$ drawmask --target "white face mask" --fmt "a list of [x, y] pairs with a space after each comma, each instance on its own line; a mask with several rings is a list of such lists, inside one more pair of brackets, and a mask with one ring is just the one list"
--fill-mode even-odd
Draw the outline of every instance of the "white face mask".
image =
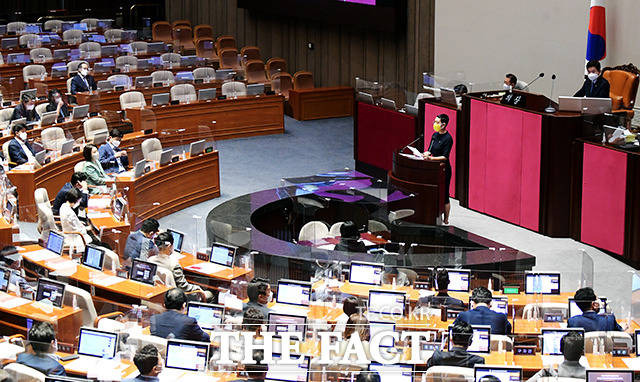
[[36, 105], [28, 105], [27, 104], [26, 109], [30, 111], [34, 110], [35, 106]]
[[27, 133], [25, 132], [22, 132], [18, 133], [18, 138], [23, 141], [26, 141], [27, 139]]
[[55, 97], [57, 98], [54, 98], [54, 102], [57, 104], [61, 102], [63, 100], [59, 97]]
[[508, 91], [512, 90], [512, 86], [505, 83], [503, 83], [503, 88], [504, 90], [508, 90]]
[[271, 290], [268, 296], [268, 300], [267, 303], [271, 303], [273, 300], [273, 293]]
[[87, 76], [88, 72], [88, 70], [86, 69], [80, 69], [79, 72], [82, 76]]
[[120, 143], [120, 141], [118, 140], [112, 140], [111, 142], [114, 147], [119, 147]]
[[587, 77], [593, 82], [595, 82], [599, 76], [597, 73], [588, 73]]
[[99, 160], [99, 154], [95, 153], [97, 154], [93, 154], [92, 156], [92, 160], [97, 163]]

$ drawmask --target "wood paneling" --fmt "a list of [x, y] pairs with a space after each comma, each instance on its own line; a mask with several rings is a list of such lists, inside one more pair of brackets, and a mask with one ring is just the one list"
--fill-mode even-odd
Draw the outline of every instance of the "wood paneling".
[[[406, 29], [402, 32], [388, 33], [358, 29], [347, 25], [332, 25], [304, 20], [282, 18], [258, 14], [237, 7], [237, 0], [166, 0], [166, 12], [169, 20], [190, 19], [194, 24], [207, 23], [213, 25], [215, 35], [227, 34], [235, 36], [239, 46], [258, 45], [265, 60], [271, 57], [281, 57], [286, 58], [290, 74], [300, 70], [309, 70], [314, 73], [316, 86], [353, 86], [355, 77], [395, 83], [412, 92], [418, 91], [421, 85], [421, 72], [434, 70], [434, 24], [435, 0], [408, 0]], [[314, 51], [307, 48], [307, 42], [314, 42]]]

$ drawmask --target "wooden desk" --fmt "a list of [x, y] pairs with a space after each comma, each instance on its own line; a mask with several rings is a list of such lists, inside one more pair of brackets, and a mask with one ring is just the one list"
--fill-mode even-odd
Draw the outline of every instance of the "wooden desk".
[[232, 281], [242, 278], [246, 278], [252, 276], [252, 270], [239, 267], [235, 267], [227, 269], [214, 273], [209, 273], [202, 270], [198, 269], [198, 264], [207, 263], [199, 259], [194, 255], [186, 252], [182, 252], [183, 257], [179, 261], [181, 266], [184, 270], [186, 275], [189, 280], [201, 286], [206, 289], [215, 289], [219, 288], [230, 289]]
[[132, 179], [130, 174], [116, 176], [116, 184], [119, 191], [126, 195], [129, 205], [129, 220], [133, 225], [133, 229], [137, 229], [137, 224], [150, 217], [159, 218], [185, 208], [202, 202], [220, 196], [219, 165], [219, 155], [217, 150], [207, 154], [203, 154], [193, 158], [187, 158], [152, 171], [136, 179]]
[[[264, 96], [242, 97], [235, 99], [200, 101], [187, 104], [158, 106], [141, 109], [126, 109], [127, 117], [133, 124], [135, 130], [140, 130], [155, 123], [155, 130], [161, 133], [162, 145], [171, 146], [183, 145], [187, 142], [201, 139], [202, 133], [197, 127], [204, 126], [211, 130], [214, 139], [219, 140], [270, 134], [279, 134], [284, 133], [284, 97], [276, 95]], [[176, 129], [186, 129], [177, 135]]]
[[0, 245], [4, 246], [13, 244], [13, 234], [19, 234], [19, 226], [9, 223], [3, 215], [0, 219]]
[[324, 88], [318, 88], [299, 90], [290, 90], [288, 103], [287, 114], [298, 120], [307, 120], [353, 116], [354, 100], [354, 89], [351, 87], [326, 87]]
[[[87, 215], [92, 225], [99, 231], [103, 231], [102, 240], [103, 241], [110, 244], [119, 255], [121, 259], [124, 252], [126, 241], [130, 233], [130, 224], [126, 223], [124, 219], [120, 220], [116, 219], [110, 209], [93, 209], [91, 205], [91, 201], [100, 200], [106, 200], [111, 201], [110, 195], [92, 195], [90, 197]], [[91, 217], [97, 214], [102, 215], [106, 213], [108, 216]]]
[[[120, 364], [116, 365], [116, 368], [120, 373], [122, 380], [132, 377], [139, 374], [138, 370], [132, 361], [125, 359], [121, 359]], [[87, 371], [79, 368], [75, 367], [74, 360], [69, 361], [59, 361], [64, 366], [66, 374], [72, 376], [87, 377]], [[59, 355], [62, 357], [69, 355], [69, 354], [60, 353]], [[96, 366], [101, 360], [98, 358], [96, 358]], [[92, 375], [95, 375], [95, 370], [92, 370]]]

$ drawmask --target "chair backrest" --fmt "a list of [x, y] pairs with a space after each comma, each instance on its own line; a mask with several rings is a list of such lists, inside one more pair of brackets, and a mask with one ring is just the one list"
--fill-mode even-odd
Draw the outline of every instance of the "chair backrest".
[[165, 21], [157, 21], [152, 24], [152, 36], [153, 40], [160, 41], [167, 43], [172, 43], [172, 37], [171, 33], [172, 29], [171, 24]]
[[26, 30], [26, 23], [24, 22], [17, 21], [15, 22], [11, 22], [7, 24], [7, 32], [15, 32], [17, 33], [23, 31], [25, 28]]
[[86, 62], [83, 60], [73, 60], [68, 63], [67, 66], [68, 75], [71, 76], [73, 72], [74, 73], [77, 73], [78, 69], [78, 67], [81, 63]]
[[44, 30], [48, 31], [59, 32], [62, 28], [62, 20], [48, 20], [44, 22]]
[[4, 128], [10, 124], [11, 118], [13, 114], [14, 108], [3, 108], [5, 109], [0, 109], [0, 128]]
[[30, 47], [34, 47], [38, 45], [39, 45], [39, 38], [37, 34], [24, 34], [19, 37], [19, 44], [22, 45], [26, 45]]
[[305, 224], [301, 229], [298, 237], [298, 241], [311, 241], [325, 238], [329, 237], [329, 229], [325, 223], [320, 221], [312, 221]]
[[218, 55], [220, 60], [220, 68], [236, 69], [241, 67], [238, 61], [238, 51], [234, 48], [224, 48], [218, 51]]
[[85, 161], [83, 161], [76, 163], [74, 166], [74, 172], [82, 172], [84, 171]]
[[388, 229], [384, 223], [374, 220], [368, 220], [368, 231], [373, 233], [376, 232], [381, 232], [388, 231]]
[[194, 79], [214, 79], [215, 77], [215, 69], [214, 69], [210, 67], [201, 67], [193, 70]]
[[119, 100], [120, 100], [121, 110], [125, 110], [129, 108], [142, 108], [146, 106], [146, 101], [143, 94], [138, 91], [130, 91], [124, 93], [120, 95]]
[[165, 354], [167, 346], [167, 340], [161, 337], [143, 334], [137, 334], [130, 336], [127, 340], [127, 344], [132, 345], [139, 349], [149, 344], [154, 345], [157, 349], [159, 354]]
[[255, 46], [246, 46], [241, 49], [241, 54], [242, 58], [246, 61], [255, 60], [262, 60], [262, 59], [259, 47]]
[[39, 78], [43, 75], [46, 75], [46, 70], [45, 66], [36, 64], [31, 64], [33, 65], [28, 65], [23, 68], [23, 78], [26, 83], [29, 79], [34, 78]]
[[595, 346], [597, 341], [599, 343], [604, 343], [604, 349], [606, 353], [610, 353], [613, 349], [613, 342], [612, 338], [608, 334], [608, 332], [600, 331], [594, 331], [585, 333], [584, 341], [585, 339], [584, 350], [585, 354], [589, 354], [593, 353], [599, 349]]
[[122, 29], [111, 29], [106, 31], [105, 30], [104, 35], [105, 39], [109, 42], [120, 42], [122, 37], [123, 31]]
[[94, 137], [99, 134], [108, 134], [108, 128], [105, 118], [96, 117], [85, 120], [83, 124], [85, 139], [88, 141], [93, 141]]
[[40, 234], [42, 239], [47, 239], [50, 230], [56, 231], [57, 229], [52, 209], [47, 190], [44, 188], [39, 188], [34, 191], [34, 201], [35, 201], [38, 219], [37, 225], [37, 229]]
[[46, 109], [48, 105], [47, 103], [42, 103], [37, 105], [36, 105], [35, 109], [37, 114], [41, 117], [46, 111]]
[[73, 77], [69, 77], [71, 78], [68, 78], [66, 82], [67, 88], [67, 93], [71, 93], [71, 83], [73, 79]]
[[166, 82], [168, 81], [171, 85], [175, 80], [174, 75], [171, 71], [159, 70], [161, 71], [156, 71], [151, 73], [152, 80], [154, 83], [161, 82]]
[[563, 318], [567, 319], [568, 311], [568, 304], [556, 303], [545, 302], [543, 303], [531, 303], [524, 306], [523, 313], [523, 319], [542, 319], [547, 313], [552, 314], [562, 314]]
[[298, 90], [299, 89], [309, 89], [314, 88], [314, 84], [313, 73], [306, 71], [299, 71], [294, 74], [294, 89]]
[[10, 140], [8, 140], [2, 144], [3, 157], [4, 156], [7, 161], [9, 157], [10, 158], [8, 149], [10, 142]]
[[122, 69], [128, 65], [130, 70], [135, 70], [137, 69], [137, 65], [138, 59], [134, 56], [120, 56], [115, 59], [116, 68]]
[[30, 50], [30, 57], [33, 62], [37, 62], [39, 60], [46, 60], [50, 59], [54, 56], [49, 48], [35, 48]]
[[293, 77], [288, 73], [284, 72], [280, 72], [272, 76], [271, 79], [272, 90], [273, 90], [277, 93], [282, 94], [285, 98], [289, 99], [289, 93], [293, 88]]
[[202, 37], [197, 39], [195, 44], [196, 52], [196, 56], [203, 58], [214, 59], [218, 57], [215, 48], [215, 43], [213, 38], [207, 37]]
[[237, 48], [235, 37], [226, 35], [222, 35], [224, 36], [219, 36], [216, 41], [216, 48], [219, 54], [222, 49], [229, 48]]
[[177, 100], [182, 103], [197, 101], [197, 96], [195, 88], [192, 84], [179, 84], [171, 87], [170, 92], [172, 100]]
[[99, 57], [101, 54], [101, 47], [100, 43], [94, 42], [85, 42], [79, 45], [79, 49], [81, 53], [90, 54], [91, 57]]
[[176, 286], [172, 271], [168, 269], [162, 267], [158, 267], [156, 271], [156, 276], [158, 276], [158, 278], [165, 286], [170, 287], [174, 287]]
[[474, 381], [474, 368], [468, 368], [452, 366], [431, 366], [425, 373], [424, 378], [425, 382], [449, 382]]
[[114, 86], [123, 86], [127, 87], [131, 86], [132, 81], [130, 77], [128, 75], [122, 74], [115, 74], [117, 75], [112, 75], [107, 78], [107, 80], [114, 84]]
[[86, 23], [89, 30], [92, 30], [96, 29], [99, 21], [97, 18], [85, 18], [81, 20], [81, 23]]
[[340, 229], [344, 222], [338, 222], [336, 223], [335, 223], [330, 227], [329, 234], [330, 237], [336, 237], [341, 235]]
[[177, 53], [165, 53], [160, 56], [162, 61], [165, 62], [179, 65], [181, 61], [181, 55]]
[[504, 335], [497, 335], [492, 334], [490, 340], [490, 350], [493, 352], [497, 352], [501, 349], [507, 352], [513, 352], [513, 339], [508, 336]]
[[80, 288], [70, 285], [66, 285], [64, 294], [63, 305], [68, 306], [72, 306], [74, 295], [75, 297], [78, 308], [82, 309], [82, 326], [94, 327], [94, 323], [97, 317], [97, 313], [90, 292]]
[[148, 47], [148, 46], [147, 42], [141, 41], [135, 41], [130, 44], [132, 52], [136, 53], [140, 53], [142, 54], [147, 53]]
[[71, 43], [76, 43], [81, 41], [83, 32], [80, 30], [74, 29], [70, 29], [63, 32], [63, 40], [68, 42]]
[[222, 87], [222, 94], [226, 96], [246, 96], [247, 90], [246, 86], [244, 83], [236, 81], [231, 81], [223, 84]]
[[107, 248], [102, 248], [105, 250], [105, 254], [104, 263], [103, 265], [104, 269], [110, 270], [119, 269], [121, 265], [119, 260], [119, 256], [113, 251]]
[[263, 83], [268, 82], [266, 75], [264, 63], [260, 60], [248, 60], [245, 65], [245, 72], [248, 83]]
[[5, 366], [4, 369], [10, 376], [14, 381], [21, 382], [44, 382], [46, 377], [45, 375], [37, 370], [16, 362], [14, 362]]
[[287, 72], [287, 66], [286, 62], [283, 58], [275, 57], [271, 58], [267, 61], [266, 66], [267, 74], [270, 78], [278, 73], [282, 73]]
[[63, 144], [67, 140], [63, 129], [59, 127], [50, 127], [45, 129], [41, 132], [41, 136], [43, 147], [48, 150], [54, 150], [58, 151], [61, 150]]
[[188, 20], [175, 20], [174, 22], [173, 20], [172, 27], [174, 28], [180, 26], [185, 26], [191, 28], [191, 22]]
[[603, 77], [610, 83], [610, 94], [611, 98], [622, 97], [621, 108], [628, 109], [632, 109], [634, 106], [640, 77], [636, 74], [622, 70], [607, 70], [603, 73]]
[[193, 43], [193, 34], [192, 29], [188, 26], [184, 25], [180, 25], [173, 28], [173, 36], [174, 40], [177, 45], [182, 46], [186, 44], [191, 46]]
[[144, 159], [147, 160], [160, 161], [162, 150], [162, 146], [160, 140], [156, 138], [149, 138], [142, 141], [141, 147]]
[[203, 24], [199, 24], [201, 25], [196, 25], [194, 28], [194, 40], [196, 40], [200, 39], [204, 37], [211, 38], [213, 38], [213, 29], [211, 25]]

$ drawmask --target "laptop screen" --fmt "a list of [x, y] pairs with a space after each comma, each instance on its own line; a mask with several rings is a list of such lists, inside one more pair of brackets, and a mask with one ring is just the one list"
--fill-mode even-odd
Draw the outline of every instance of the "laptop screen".
[[518, 367], [483, 366], [476, 365], [474, 372], [475, 378], [475, 382], [493, 381], [508, 382], [518, 382], [522, 380], [522, 368]]
[[64, 236], [52, 231], [50, 231], [48, 237], [47, 244], [46, 248], [51, 251], [59, 255], [61, 255], [63, 250], [64, 238]]
[[118, 346], [118, 335], [115, 333], [109, 332], [88, 328], [81, 328], [80, 331], [78, 349], [78, 354], [109, 359], [115, 358]]
[[130, 279], [132, 280], [151, 285], [154, 285], [154, 277], [156, 273], [157, 269], [157, 264], [152, 263], [144, 261], [137, 259], [133, 259], [132, 262]]
[[[570, 298], [568, 299], [569, 307], [569, 317], [574, 317], [582, 314], [583, 313], [576, 303], [574, 298]], [[598, 313], [599, 314], [605, 314], [606, 312], [606, 306], [607, 302], [606, 298], [600, 298], [600, 309]]]
[[9, 291], [8, 290], [11, 274], [11, 270], [4, 268], [0, 268], [0, 291], [5, 292]]
[[[284, 381], [289, 382], [308, 382], [309, 372], [310, 356], [304, 356], [299, 364], [278, 364], [277, 361], [281, 360], [281, 355], [273, 352], [272, 358], [275, 362], [269, 365], [267, 374], [265, 379], [268, 380]], [[295, 359], [299, 358], [299, 355], [290, 354], [290, 358]]]
[[[468, 352], [479, 353], [490, 353], [490, 326], [480, 326], [472, 325], [473, 329], [472, 341], [470, 346], [467, 349]], [[455, 345], [453, 344], [452, 333], [452, 329], [453, 328], [449, 327], [449, 349], [452, 349]]]
[[405, 292], [381, 290], [369, 290], [369, 305], [368, 309], [370, 313], [379, 314], [383, 314], [401, 316], [404, 314], [405, 298]]
[[234, 257], [236, 249], [235, 247], [225, 245], [217, 243], [213, 243], [210, 256], [210, 261], [213, 263], [228, 267], [233, 267]]
[[303, 337], [306, 330], [306, 322], [307, 318], [304, 316], [300, 316], [270, 312], [268, 315], [268, 332], [273, 332], [277, 335], [283, 332], [298, 332], [303, 333]]
[[180, 232], [171, 229], [167, 229], [167, 232], [171, 234], [173, 237], [173, 243], [174, 251], [178, 252], [179, 254], [182, 250], [183, 242], [184, 238], [184, 234]]
[[305, 306], [309, 306], [311, 293], [311, 284], [307, 282], [303, 282], [290, 280], [281, 280], [278, 282], [277, 295], [277, 302], [280, 303], [298, 305]]
[[38, 279], [36, 297], [35, 301], [39, 301], [46, 300], [51, 301], [53, 305], [57, 307], [61, 307], [63, 303], [64, 292], [65, 288], [65, 284], [55, 281], [44, 278]]
[[195, 371], [205, 371], [208, 362], [209, 344], [208, 343], [178, 340], [169, 340], [167, 343], [165, 366], [168, 368]]
[[570, 331], [575, 331], [579, 332], [584, 333], [584, 329], [545, 329], [543, 328], [541, 332], [542, 344], [542, 355], [562, 355], [560, 347], [561, 338], [565, 335]]
[[525, 290], [526, 294], [560, 294], [560, 273], [530, 273], [526, 275]]
[[105, 251], [101, 249], [91, 245], [87, 245], [82, 259], [82, 264], [91, 268], [99, 270], [102, 270], [104, 261]]
[[586, 382], [631, 382], [634, 380], [633, 377], [634, 371], [632, 370], [606, 369], [608, 370], [592, 370], [586, 370]]
[[369, 370], [378, 372], [381, 382], [412, 382], [413, 378], [413, 366], [411, 365], [400, 364], [390, 365], [384, 365], [377, 363], [371, 363], [369, 366]]
[[372, 285], [382, 285], [382, 277], [384, 266], [384, 264], [378, 263], [374, 263], [352, 262], [350, 266], [350, 276], [349, 281], [352, 283], [356, 283]]
[[495, 312], [500, 313], [507, 315], [508, 313], [508, 298], [493, 298], [491, 302], [490, 309]]
[[195, 318], [199, 325], [202, 329], [213, 330], [216, 326], [220, 326], [223, 322], [224, 314], [224, 306], [212, 304], [193, 302], [188, 302], [187, 315], [190, 317]]
[[449, 291], [469, 292], [470, 271], [462, 270], [448, 270], [449, 280], [450, 280], [448, 288]]
[[[391, 322], [382, 322], [370, 321], [369, 325], [370, 331], [370, 337], [373, 338], [377, 333], [382, 332], [391, 332], [395, 331], [395, 323]], [[391, 336], [383, 336], [380, 342], [380, 347], [393, 347], [395, 344], [395, 339]]]

